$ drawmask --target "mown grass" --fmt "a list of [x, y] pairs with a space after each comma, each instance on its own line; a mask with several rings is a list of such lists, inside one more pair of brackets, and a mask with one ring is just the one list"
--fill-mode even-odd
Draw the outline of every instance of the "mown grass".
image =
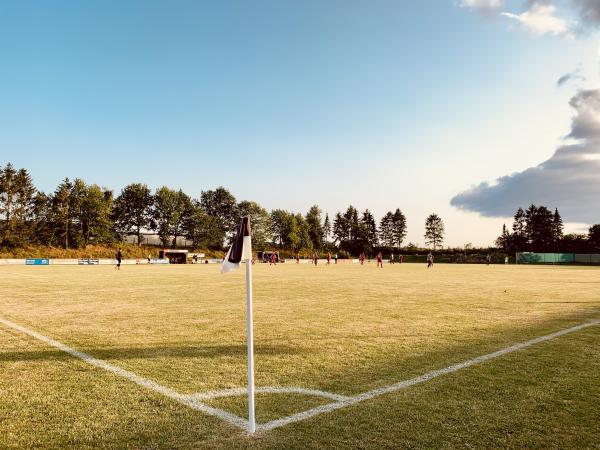
[[[600, 327], [594, 327], [392, 394], [253, 437], [231, 426], [111, 375], [0, 325], [0, 430], [0, 448], [48, 447], [157, 448], [500, 448], [600, 448]], [[378, 270], [372, 265], [309, 266], [285, 263], [276, 267], [255, 265], [255, 325], [256, 385], [261, 386], [298, 386], [351, 395], [374, 389], [595, 318], [600, 318], [600, 270], [593, 268], [436, 265], [431, 271], [420, 265], [397, 265]], [[16, 322], [185, 394], [244, 386], [246, 380], [245, 313], [243, 273], [220, 276], [217, 265], [199, 266], [126, 266], [119, 273], [110, 267], [0, 267], [0, 317]], [[322, 400], [293, 395], [258, 395], [257, 418], [262, 422], [322, 404]], [[245, 416], [245, 398], [215, 399], [212, 404]]]

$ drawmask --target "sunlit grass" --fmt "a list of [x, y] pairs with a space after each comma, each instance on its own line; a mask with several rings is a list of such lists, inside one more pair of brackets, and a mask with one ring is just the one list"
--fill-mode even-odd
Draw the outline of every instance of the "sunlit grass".
[[[596, 327], [415, 387], [249, 439], [237, 429], [81, 362], [0, 325], [0, 430], [0, 447], [62, 446], [190, 448], [199, 447], [448, 447], [471, 445], [477, 447], [596, 446], [599, 433], [600, 399], [600, 331]], [[308, 266], [287, 264], [254, 266], [256, 386], [297, 386], [350, 395], [380, 387], [564, 328], [600, 317], [600, 270], [591, 268], [437, 265], [428, 271], [423, 265], [403, 264], [377, 269], [373, 265]], [[119, 273], [111, 267], [0, 267], [0, 316], [186, 394], [246, 386], [246, 365], [244, 272], [221, 276], [216, 266], [125, 266]], [[323, 399], [267, 394], [256, 397], [258, 420], [267, 421], [321, 404]], [[244, 397], [214, 400], [213, 404], [240, 415], [245, 414]]]

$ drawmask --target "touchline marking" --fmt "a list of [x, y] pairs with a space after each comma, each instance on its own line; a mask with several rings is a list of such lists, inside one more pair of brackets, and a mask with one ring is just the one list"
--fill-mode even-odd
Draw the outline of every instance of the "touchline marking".
[[30, 336], [47, 344], [97, 367], [127, 379], [143, 387], [161, 394], [194, 409], [219, 418], [233, 425], [243, 429], [247, 429], [247, 420], [223, 410], [209, 406], [188, 395], [184, 395], [148, 379], [142, 377], [134, 373], [91, 356], [87, 354], [74, 349], [53, 339], [0, 317], [0, 322], [6, 326]]
[[282, 426], [301, 421], [332, 411], [350, 406], [382, 395], [398, 391], [449, 373], [455, 372], [528, 347], [571, 333], [593, 326], [600, 324], [600, 320], [595, 320], [590, 322], [582, 324], [521, 343], [484, 355], [441, 369], [435, 370], [414, 378], [376, 389], [354, 396], [342, 401], [321, 406], [283, 418], [274, 420], [257, 426], [257, 431], [269, 431]]
[[[558, 337], [600, 324], [600, 320], [595, 320], [565, 329], [521, 343], [459, 363], [444, 368], [431, 371], [417, 377], [379, 388], [353, 396], [345, 396], [324, 391], [294, 387], [267, 387], [257, 388], [256, 392], [269, 394], [294, 393], [328, 398], [336, 401], [263, 424], [257, 424], [257, 431], [268, 431], [339, 409], [345, 408], [364, 401], [383, 395], [401, 390], [446, 374], [458, 371]], [[212, 407], [200, 401], [232, 396], [245, 395], [246, 389], [240, 388], [191, 394], [182, 394], [136, 374], [74, 349], [41, 334], [0, 317], [0, 322], [8, 327], [21, 332], [61, 350], [92, 365], [103, 369], [125, 378], [141, 386], [164, 395], [194, 409], [219, 418], [246, 431], [248, 424], [247, 420], [218, 408]]]

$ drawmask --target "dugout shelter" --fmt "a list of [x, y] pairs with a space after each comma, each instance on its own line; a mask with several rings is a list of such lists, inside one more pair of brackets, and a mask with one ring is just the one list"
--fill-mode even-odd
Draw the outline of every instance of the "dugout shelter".
[[188, 254], [188, 250], [168, 249], [170, 250], [159, 250], [159, 259], [167, 259], [170, 264], [187, 264]]

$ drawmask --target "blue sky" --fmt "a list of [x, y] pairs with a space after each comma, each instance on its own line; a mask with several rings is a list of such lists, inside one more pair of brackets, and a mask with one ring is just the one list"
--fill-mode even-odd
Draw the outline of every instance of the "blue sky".
[[[360, 209], [369, 208], [378, 216], [399, 206], [408, 215], [409, 241], [421, 243], [426, 214], [437, 212], [446, 221], [447, 245], [490, 244], [500, 233], [506, 209], [491, 213], [470, 195], [469, 202], [452, 201], [457, 194], [539, 164], [551, 157], [570, 131], [574, 111], [568, 102], [579, 90], [595, 88], [598, 80], [598, 40], [592, 23], [583, 33], [561, 32], [552, 21], [547, 32], [532, 31], [531, 23], [547, 26], [548, 21], [528, 22], [501, 14], [506, 11], [516, 15], [532, 11], [525, 2], [494, 0], [368, 1], [275, 1], [251, 2], [154, 1], [4, 2], [0, 14], [0, 161], [29, 169], [38, 188], [51, 192], [63, 177], [77, 177], [116, 190], [131, 182], [185, 189], [191, 196], [223, 184], [240, 199], [253, 199], [266, 207], [305, 211], [315, 202], [332, 215], [352, 204]], [[585, 22], [575, 0], [557, 3], [553, 14], [572, 24]], [[557, 79], [575, 71], [584, 76], [557, 88]], [[575, 230], [587, 223], [576, 211], [566, 219]], [[547, 200], [543, 197], [514, 199], [514, 208], [535, 201]], [[502, 7], [492, 13], [483, 7], [495, 1]], [[549, 206], [567, 207], [568, 198]]]

